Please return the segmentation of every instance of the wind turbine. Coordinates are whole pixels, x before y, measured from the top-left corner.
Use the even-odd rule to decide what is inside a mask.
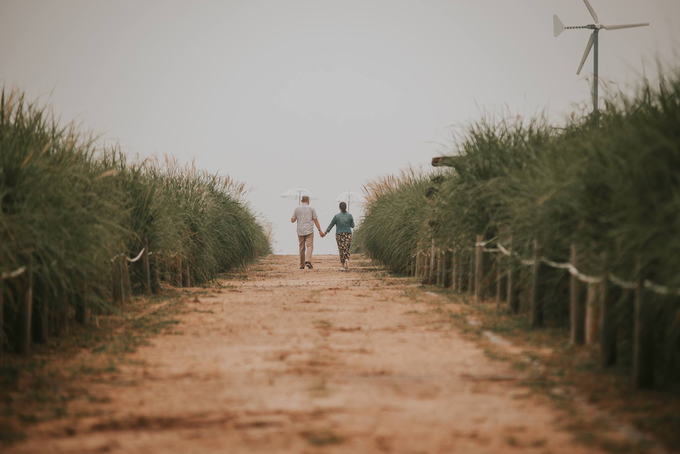
[[[594,74],[592,94],[593,98],[593,112],[598,112],[598,38],[600,29],[611,30],[615,30],[647,26],[650,23],[642,23],[606,25],[600,23],[597,15],[589,1],[590,0],[583,0],[593,19],[595,24],[580,26],[565,26],[556,14],[553,16],[554,36],[557,37],[566,29],[589,29],[593,30],[588,42],[580,64],[577,71],[577,75],[579,75],[592,48],[594,47]]]

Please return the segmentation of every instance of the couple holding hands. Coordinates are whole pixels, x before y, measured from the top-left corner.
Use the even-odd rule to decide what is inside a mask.
[[[309,196],[303,196],[301,200],[301,205],[296,208],[291,218],[291,223],[297,222],[297,231],[299,243],[300,269],[313,268],[311,261],[312,259],[314,236],[314,225],[318,229],[320,236],[323,238],[336,226],[336,239],[339,251],[341,266],[340,270],[344,271],[349,268],[350,246],[351,246],[352,230],[355,226],[353,216],[347,212],[347,206],[345,202],[340,202],[339,207],[341,212],[334,216],[326,231],[322,231],[317,217],[316,210],[309,205]]]

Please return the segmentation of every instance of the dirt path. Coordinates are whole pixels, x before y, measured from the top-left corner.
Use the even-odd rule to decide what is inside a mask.
[[[348,273],[339,273],[335,257],[320,257],[313,271],[299,271],[293,256],[270,256],[252,267],[245,280],[224,281],[221,293],[200,297],[191,306],[196,310],[183,315],[175,334],[160,336],[131,356],[145,365],[125,366],[119,381],[128,385],[100,384],[97,392],[110,396],[109,403],[89,404],[83,411],[99,408],[99,415],[81,418],[68,431],[56,424],[41,425],[27,440],[7,452],[121,452],[336,453],[449,453],[454,452],[499,453],[510,452],[575,453],[592,451],[572,442],[572,435],[557,428],[558,412],[507,380],[518,376],[506,363],[489,360],[478,346],[462,338],[427,300],[441,297],[423,292],[417,300],[408,295],[417,291],[412,281],[387,277],[364,262]]]

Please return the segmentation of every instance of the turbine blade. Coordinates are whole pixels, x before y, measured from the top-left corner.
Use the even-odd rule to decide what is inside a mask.
[[[584,2],[590,13],[595,22],[595,23],[599,23],[598,17],[590,3],[589,0],[584,0]]]
[[[589,54],[593,46],[594,42],[594,32],[590,37],[584,53],[581,61],[577,71],[577,75],[580,75],[580,73]]]
[[[602,27],[607,30],[614,30],[630,28],[641,27],[647,26],[650,24],[648,23],[637,23],[633,24],[625,24],[607,25],[603,25]]]
[[[554,15],[553,18],[554,33],[554,37],[555,37],[559,36],[565,29],[564,25],[557,15]]]

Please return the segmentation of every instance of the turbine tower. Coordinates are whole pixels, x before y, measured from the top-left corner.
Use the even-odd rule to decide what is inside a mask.
[[[600,24],[598,17],[592,6],[588,0],[583,0],[595,23],[581,26],[565,26],[556,14],[553,16],[554,36],[557,37],[566,29],[589,29],[593,30],[588,42],[580,64],[577,71],[577,75],[579,75],[592,48],[594,47],[594,73],[592,93],[593,99],[593,112],[598,112],[598,42],[599,32],[601,29],[610,30],[615,30],[647,26],[650,23],[640,23],[626,24],[608,25]]]

